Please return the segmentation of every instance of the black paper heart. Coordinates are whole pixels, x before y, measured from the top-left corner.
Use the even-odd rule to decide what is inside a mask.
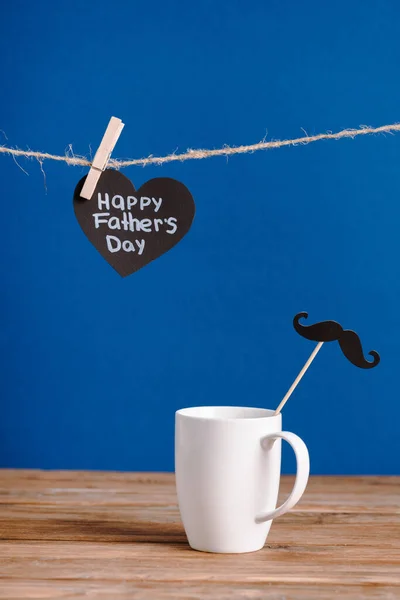
[[[75,189],[73,202],[76,218],[87,237],[109,264],[123,277],[135,272],[172,248],[184,237],[191,227],[195,212],[195,203],[189,191],[182,183],[170,178],[156,178],[148,181],[136,191],[131,181],[120,172],[109,169],[102,173],[91,200],[82,199],[80,195],[86,176],[80,180]]]

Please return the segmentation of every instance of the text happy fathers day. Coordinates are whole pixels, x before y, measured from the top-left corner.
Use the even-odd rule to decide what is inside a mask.
[[[94,224],[95,228],[105,227],[115,232],[114,235],[106,234],[105,236],[108,252],[115,253],[120,251],[129,252],[137,252],[140,256],[144,252],[146,241],[145,239],[135,239],[133,243],[129,240],[121,240],[119,236],[115,235],[117,230],[134,232],[155,233],[161,232],[174,235],[177,230],[177,218],[173,217],[163,218],[141,218],[133,217],[130,211],[134,207],[140,211],[142,211],[151,206],[156,216],[163,203],[163,198],[158,198],[142,196],[138,197],[130,195],[125,198],[121,195],[115,195],[111,197],[108,193],[101,194],[99,191],[97,199],[97,205],[100,212],[93,213]],[[121,211],[120,217],[110,216],[110,206]]]

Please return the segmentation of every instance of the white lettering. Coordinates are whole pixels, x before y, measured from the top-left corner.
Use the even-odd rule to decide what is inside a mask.
[[[139,256],[143,254],[145,246],[145,240],[136,240],[132,242],[128,240],[121,241],[118,237],[110,235],[106,235],[106,239],[108,251],[111,253],[119,252],[121,249],[125,252],[134,252],[138,251]],[[136,251],[135,242],[137,246],[137,250]]]
[[[124,209],[125,211],[125,203],[124,198],[120,195],[116,195],[112,198],[111,203],[114,207],[114,208],[118,208],[123,211]]]
[[[150,205],[152,201],[151,198],[147,197],[141,197],[140,200],[140,210],[142,210],[146,207]]]
[[[125,211],[123,214],[123,218],[121,219],[121,223],[125,231],[127,231],[129,228],[129,222],[127,217],[127,213]]]
[[[103,209],[103,205],[105,205],[104,208],[109,211],[110,209],[109,194],[107,193],[105,193],[105,198],[106,199],[102,200],[102,195],[99,191],[98,196],[98,206],[99,210],[102,210]]]
[[[145,245],[145,240],[143,239],[141,240],[135,240],[138,246],[139,250],[138,254],[141,255],[143,253]]]
[[[107,235],[106,237],[107,247],[110,253],[118,252],[121,248],[121,241],[115,236]],[[112,241],[116,242],[117,246],[113,246]]]
[[[154,219],[154,227],[156,232],[160,231],[159,230],[159,228],[158,223],[163,224],[163,220],[161,219]]]
[[[111,229],[121,229],[119,217],[111,217],[108,222],[108,227]]]
[[[95,222],[95,227],[96,229],[99,228],[100,224],[103,223],[108,223],[108,219],[101,219],[101,217],[107,217],[111,214],[108,212],[106,213],[94,213],[93,215]]]
[[[122,244],[122,249],[126,252],[134,252],[136,251],[134,246],[133,243],[128,240],[125,240]]]
[[[169,234],[173,234],[176,232],[177,228],[177,219],[173,217],[169,217],[171,218],[166,219],[166,223],[171,227],[172,227],[172,230],[167,230],[166,232]]]
[[[159,202],[154,198],[152,198],[153,203],[154,201],[155,207],[154,212],[158,212],[159,208],[160,208],[163,201],[163,199],[161,198],[159,198]]]
[[[137,204],[137,198],[133,196],[128,196],[127,199],[127,210],[130,210],[132,207],[133,206]]]
[[[128,213],[129,221],[129,227],[130,231],[135,232],[133,231],[138,230],[140,231],[140,222],[137,218],[133,218],[130,212]]]
[[[141,230],[145,232],[151,232],[152,230],[152,220],[147,218],[141,221]],[[150,230],[149,228],[150,226]]]

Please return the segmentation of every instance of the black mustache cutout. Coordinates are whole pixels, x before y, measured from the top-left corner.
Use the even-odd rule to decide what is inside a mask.
[[[368,369],[372,368],[378,365],[380,361],[380,355],[375,351],[370,351],[368,354],[373,357],[373,361],[368,361],[364,356],[360,338],[353,330],[344,330],[340,324],[334,321],[325,321],[306,326],[299,323],[299,319],[308,317],[308,312],[301,312],[294,317],[293,324],[296,331],[303,337],[309,340],[320,342],[338,341],[341,349],[346,358],[353,364],[361,368]]]

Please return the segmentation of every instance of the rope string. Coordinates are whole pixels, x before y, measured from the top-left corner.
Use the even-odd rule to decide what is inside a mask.
[[[145,158],[121,160],[111,158],[108,163],[109,167],[119,169],[131,166],[145,166],[153,164],[160,165],[175,161],[181,161],[203,159],[218,156],[228,156],[239,154],[251,153],[261,150],[275,149],[289,146],[304,145],[323,140],[336,140],[344,138],[353,138],[357,136],[384,133],[392,133],[400,131],[400,123],[395,123],[374,128],[365,126],[355,129],[347,129],[334,133],[329,132],[311,136],[306,135],[298,138],[272,141],[263,141],[250,145],[243,145],[235,147],[226,146],[216,149],[190,149],[180,154],[174,153],[159,157],[150,156]],[[90,167],[92,163],[87,158],[73,155],[71,145],[66,155],[55,155],[43,152],[19,149],[0,146],[0,153],[11,155],[15,157],[35,158],[41,163],[45,160],[61,161],[74,166],[85,166]]]

